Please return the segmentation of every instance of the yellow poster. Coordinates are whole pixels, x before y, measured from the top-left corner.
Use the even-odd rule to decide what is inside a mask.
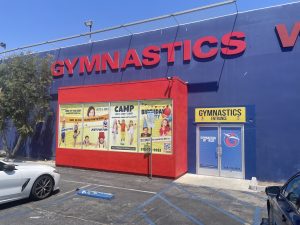
[[[246,111],[245,107],[228,107],[224,108],[196,108],[195,111],[195,122],[212,123],[220,123],[225,122],[238,123],[242,123],[246,122]]]
[[[172,154],[172,121],[173,116],[172,109],[172,100],[166,99],[168,100],[140,101],[140,119],[139,123],[140,129],[140,152],[149,152],[152,148],[152,153],[163,154]]]
[[[60,106],[59,115],[59,134],[58,147],[63,148],[70,148],[81,149],[81,144],[82,122],[82,105],[80,104],[74,105],[76,104],[72,105],[62,105]]]
[[[124,151],[137,152],[137,137],[138,115],[138,101],[133,101],[131,102],[112,102],[110,108],[110,122],[109,120],[110,128],[110,149],[117,151]]]
[[[83,132],[82,149],[97,150],[108,150],[108,135],[109,103],[91,103],[89,104],[84,104],[83,115]]]

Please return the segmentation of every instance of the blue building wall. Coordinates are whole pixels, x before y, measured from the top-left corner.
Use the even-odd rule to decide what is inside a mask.
[[[128,36],[51,51],[55,59],[62,59],[78,57],[85,55],[91,56],[97,53],[120,51],[120,62],[129,48],[135,48],[141,56],[142,49],[150,45],[160,45],[166,43],[188,39],[194,41],[203,36],[213,35],[217,37],[219,41],[218,48],[222,36],[232,31],[241,31],[245,33],[247,46],[246,51],[242,54],[228,59],[219,54],[214,58],[203,62],[194,58],[188,63],[183,63],[182,50],[175,52],[175,62],[171,65],[167,63],[167,52],[160,52],[161,60],[159,64],[150,68],[139,68],[130,67],[123,70],[113,71],[109,69],[104,73],[95,73],[79,75],[77,65],[73,76],[66,75],[54,79],[51,91],[53,99],[51,105],[53,114],[47,123],[40,128],[41,132],[30,140],[24,149],[27,155],[33,156],[55,157],[55,127],[57,104],[57,88],[65,86],[83,85],[132,81],[171,76],[178,76],[183,80],[188,82],[188,170],[192,173],[196,171],[196,125],[194,121],[194,109],[198,107],[223,106],[247,106],[247,121],[245,125],[245,150],[246,178],[256,177],[261,180],[278,180],[285,179],[300,169],[299,133],[300,121],[300,46],[299,39],[294,48],[287,51],[281,48],[279,41],[274,29],[276,24],[285,23],[290,32],[295,22],[299,20],[300,4],[293,4],[231,15],[204,21]]]

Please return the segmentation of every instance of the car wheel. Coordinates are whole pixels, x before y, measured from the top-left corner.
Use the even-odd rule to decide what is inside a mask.
[[[34,183],[31,192],[31,197],[36,200],[41,200],[48,197],[52,192],[54,186],[54,182],[51,176],[47,175],[43,175],[39,177],[38,177],[36,181]]]

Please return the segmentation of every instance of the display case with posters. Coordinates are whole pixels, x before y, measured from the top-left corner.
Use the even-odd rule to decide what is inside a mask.
[[[60,105],[59,147],[64,148],[92,150],[104,150],[119,151],[139,153],[172,154],[172,99],[160,99],[162,100],[132,101],[101,103],[91,103],[68,105]]]
[[[59,89],[58,101],[60,114],[58,122],[56,165],[67,166],[140,174],[149,174],[150,166],[154,176],[177,177],[186,172],[187,168],[187,91],[186,84],[177,78],[170,79],[160,79],[138,82],[131,82],[125,83],[64,88]],[[76,140],[75,148],[70,144],[61,144],[62,133],[65,129],[68,133],[65,136],[72,140],[72,132],[74,132],[74,124],[66,124],[66,108],[77,106],[77,115],[70,114],[73,123],[77,121],[80,127],[81,140]]]

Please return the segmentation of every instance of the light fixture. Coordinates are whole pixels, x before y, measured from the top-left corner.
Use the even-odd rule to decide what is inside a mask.
[[[89,27],[89,32],[91,33],[92,28],[93,24],[93,21],[92,20],[88,20],[83,23],[86,25],[84,26]],[[89,42],[91,42],[91,34],[89,34]]]
[[[6,43],[2,42],[0,42],[0,47],[4,48],[5,50],[6,48]]]

